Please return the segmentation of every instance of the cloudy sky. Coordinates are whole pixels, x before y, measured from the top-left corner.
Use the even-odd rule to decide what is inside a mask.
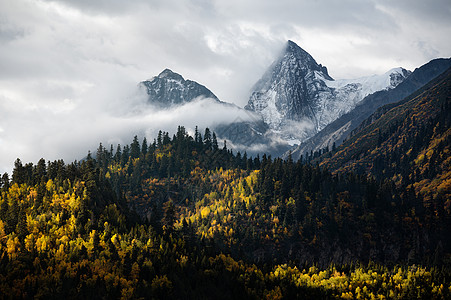
[[[192,0],[180,1],[158,0],[60,0],[0,0],[0,172],[10,172],[14,160],[19,157],[25,162],[35,162],[41,157],[51,160],[62,158],[69,162],[97,146],[99,142],[110,143],[128,143],[134,134],[145,131],[149,136],[155,128],[169,129],[174,125],[173,114],[145,115],[136,112],[142,101],[135,91],[138,82],[156,75],[166,67],[205,85],[221,99],[242,106],[246,103],[249,89],[275,58],[288,39],[293,40],[329,69],[330,76],[339,79],[382,73],[394,67],[402,66],[412,70],[434,58],[451,56],[451,4],[450,0],[379,0],[226,0]],[[191,124],[198,122],[198,115],[187,114],[178,110],[179,119]],[[207,104],[194,104],[193,109],[210,109]]]

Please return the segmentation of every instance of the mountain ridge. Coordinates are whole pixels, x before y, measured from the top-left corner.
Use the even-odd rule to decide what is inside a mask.
[[[428,164],[427,168],[442,168],[445,174],[449,166],[449,153],[446,149],[450,133],[449,126],[451,121],[450,116],[451,101],[449,97],[451,93],[451,67],[445,71],[415,93],[398,102],[382,107],[366,121],[362,125],[349,139],[344,142],[330,158],[326,158],[319,164],[335,172],[355,171],[368,172],[377,177],[394,177],[407,184],[420,181],[424,179],[433,180],[431,171],[422,170],[417,174],[414,170]],[[380,170],[381,162],[391,162],[393,170],[389,171]],[[438,148],[439,141],[433,139],[440,140],[445,144]],[[420,155],[427,156],[428,160],[421,159]],[[426,172],[425,178],[419,177]],[[428,148],[428,155],[423,151]],[[432,161],[433,153],[436,157]]]
[[[439,58],[431,61],[417,68],[406,79],[393,89],[377,92],[369,95],[359,102],[354,109],[340,117],[328,125],[314,136],[302,143],[293,150],[291,154],[294,159],[298,159],[306,153],[313,152],[326,148],[332,149],[332,145],[339,146],[351,133],[355,129],[381,106],[399,101],[413,93],[444,72],[447,68],[451,66],[451,59]],[[287,152],[284,157],[288,156]]]

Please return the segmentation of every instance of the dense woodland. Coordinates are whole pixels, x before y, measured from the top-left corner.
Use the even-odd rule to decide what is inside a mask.
[[[450,146],[451,102],[448,77],[439,85],[430,87],[410,104],[406,102],[390,109],[346,145],[296,162],[265,156],[252,158],[228,149],[225,142],[218,142],[215,134],[207,128],[202,134],[197,130],[192,138],[181,125],[174,136],[162,131],[152,143],[135,137],[130,145],[105,148],[102,144],[82,161],[67,164],[62,161],[46,162],[43,158],[35,164],[16,161],[12,175],[4,174],[0,182],[0,298],[152,298],[277,299],[308,298],[443,299],[451,297],[450,190]],[[368,133],[375,139],[362,138]],[[369,163],[370,154],[377,158]],[[338,168],[333,164],[342,158]]]

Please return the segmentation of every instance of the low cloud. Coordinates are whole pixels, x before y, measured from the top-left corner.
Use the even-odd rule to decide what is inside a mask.
[[[100,142],[105,146],[113,145],[115,149],[117,144],[125,145],[130,143],[134,135],[138,135],[141,139],[145,136],[150,142],[155,138],[159,130],[167,131],[171,134],[175,133],[179,125],[185,126],[188,132],[193,133],[196,125],[201,131],[208,127],[212,128],[221,124],[226,125],[238,119],[246,121],[252,121],[249,113],[233,105],[224,105],[213,99],[205,98],[199,98],[185,104],[167,109],[158,109],[147,103],[145,95],[139,94],[137,89],[135,93],[121,100],[113,99],[109,102],[103,101],[103,105],[91,105],[84,101],[77,103],[69,101],[62,101],[58,106],[48,107],[30,107],[22,109],[8,105],[9,101],[1,101],[0,107],[2,123],[8,125],[8,130],[0,126],[0,152],[5,154],[0,157],[1,172],[11,172],[12,165],[16,158],[20,158],[24,162],[36,162],[42,157],[48,160],[63,159],[67,162],[80,159],[86,154],[88,150],[95,151]]]

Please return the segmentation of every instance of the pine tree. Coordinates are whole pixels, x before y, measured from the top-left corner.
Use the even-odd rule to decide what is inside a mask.
[[[135,135],[133,139],[133,141],[130,147],[130,155],[132,159],[138,158],[140,155],[141,150],[140,145],[138,139],[139,138]]]
[[[171,141],[170,136],[169,138],[169,133],[167,132],[165,132],[163,136],[163,145],[168,145]]]
[[[21,206],[19,210],[18,218],[16,228],[16,233],[17,233],[20,240],[23,241],[24,239],[28,234],[27,223],[27,219],[26,215],[25,208]]]
[[[163,143],[162,138],[163,133],[160,129],[157,136],[157,147],[161,149]]]
[[[3,200],[0,205],[0,219],[5,222],[7,221],[7,216],[9,208],[8,202],[7,199],[3,199]]]
[[[12,175],[12,179],[14,183],[20,184],[25,183],[26,178],[25,177],[25,170],[21,161],[18,157],[14,163],[14,167]]]
[[[142,147],[141,151],[144,156],[147,154],[148,150],[148,145],[146,137],[144,137],[142,143]]]
[[[2,176],[1,178],[1,182],[0,187],[2,187],[5,191],[9,189],[10,185],[10,182],[8,173],[5,172]]]
[[[47,177],[46,179],[47,173],[46,166],[46,162],[42,157],[38,162],[35,168],[33,173],[34,181],[35,184],[40,182],[42,180],[47,181]]]
[[[109,159],[113,159],[114,148],[112,144],[110,144]]]
[[[11,204],[10,206],[9,204],[8,210],[6,214],[6,223],[5,230],[7,234],[8,234],[12,232],[16,229],[18,219],[19,211],[18,199],[14,199]]]
[[[125,145],[127,146],[124,146],[122,153],[121,160],[121,165],[124,166],[128,161],[130,154],[130,149],[129,145]]]
[[[114,160],[117,162],[120,162],[122,157],[122,153],[121,146],[119,143],[117,146],[116,152],[114,156]]]
[[[199,139],[199,135],[198,126],[195,126],[195,131],[194,138],[196,143],[199,143],[200,137]]]
[[[212,146],[214,151],[218,150],[218,145],[217,138],[215,132],[213,132],[212,137]]]
[[[212,146],[212,139],[210,129],[207,127],[205,130],[204,137],[203,142],[204,140],[204,144],[206,148],[206,149],[211,150]]]

